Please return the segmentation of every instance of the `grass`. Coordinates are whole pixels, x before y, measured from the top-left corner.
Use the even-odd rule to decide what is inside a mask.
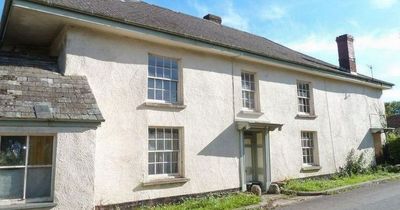
[[[368,181],[376,180],[378,179],[392,177],[398,173],[392,173],[383,171],[373,172],[374,173],[356,175],[343,177],[334,176],[330,178],[320,178],[297,180],[290,180],[286,183],[284,188],[285,190],[302,191],[310,192],[317,191],[322,191],[339,187],[351,185]]]
[[[147,210],[205,210],[225,210],[237,208],[250,205],[259,203],[261,200],[261,198],[255,195],[246,193],[234,193],[236,194],[231,194],[223,196],[211,196],[200,198],[192,198],[184,200],[182,203],[176,204],[169,204],[161,205],[153,207],[147,207],[141,208]]]

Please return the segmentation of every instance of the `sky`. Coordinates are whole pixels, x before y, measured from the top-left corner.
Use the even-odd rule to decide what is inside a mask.
[[[222,17],[222,24],[264,37],[293,49],[333,64],[338,65],[337,48],[335,38],[343,34],[350,34],[354,36],[354,45],[358,72],[370,76],[390,82],[396,85],[393,89],[384,91],[383,101],[400,101],[400,0],[331,0],[327,1],[315,0],[207,0],[144,0],[146,2],[198,17],[204,17],[208,12]],[[5,0],[0,0],[1,6]]]

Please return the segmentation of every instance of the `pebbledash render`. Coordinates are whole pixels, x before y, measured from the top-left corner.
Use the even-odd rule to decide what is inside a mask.
[[[88,209],[138,205],[147,201],[189,195],[223,191],[244,191],[254,183],[267,191],[271,183],[287,179],[331,174],[344,164],[346,155],[352,150],[365,154],[369,164],[375,164],[380,157],[386,129],[383,103],[380,99],[383,90],[392,88],[392,84],[359,74],[356,69],[352,37],[348,34],[337,37],[340,67],[297,52],[264,38],[224,26],[220,17],[213,15],[197,18],[139,1],[99,0],[14,0],[5,2],[1,28],[0,79],[0,209]]]

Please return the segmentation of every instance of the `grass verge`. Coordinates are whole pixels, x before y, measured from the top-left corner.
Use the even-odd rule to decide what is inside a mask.
[[[302,191],[311,192],[322,191],[339,187],[351,185],[368,181],[380,179],[393,177],[400,174],[382,171],[377,171],[379,172],[375,172],[367,174],[362,174],[350,176],[341,177],[337,176],[334,176],[330,178],[314,178],[299,180],[291,180],[287,181],[284,187],[285,190]]]
[[[168,204],[151,207],[147,207],[141,208],[147,210],[207,210],[227,210],[255,204],[259,203],[261,200],[261,198],[252,194],[244,193],[237,193],[221,196],[209,196],[201,198],[192,198],[184,200],[182,203],[176,204]]]

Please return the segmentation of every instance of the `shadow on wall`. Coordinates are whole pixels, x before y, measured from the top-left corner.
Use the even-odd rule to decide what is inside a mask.
[[[364,136],[357,149],[360,150],[374,148],[373,136],[372,135],[370,132],[366,132],[366,134]]]
[[[205,156],[225,157],[234,158],[236,157],[239,158],[239,133],[237,129],[236,128],[235,124],[232,124],[229,126],[224,130],[214,139],[205,147],[198,153],[198,155]]]

